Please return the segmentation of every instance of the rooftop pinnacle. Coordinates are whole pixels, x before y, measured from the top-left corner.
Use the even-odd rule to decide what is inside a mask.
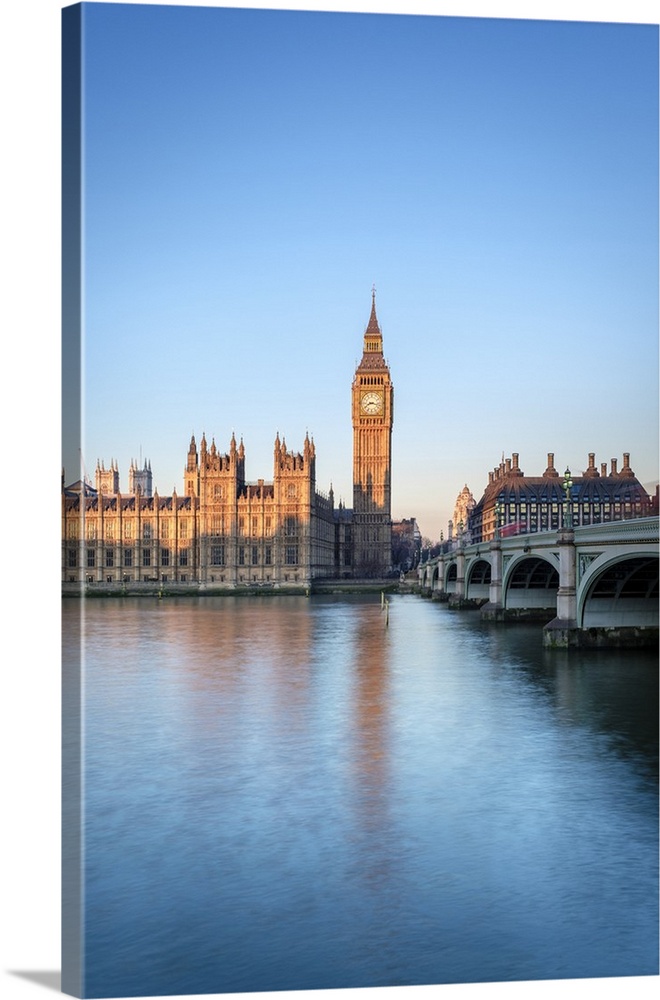
[[[381,337],[382,335],[377,319],[375,303],[375,285],[372,288],[372,304],[370,318],[365,333],[365,337],[370,336],[374,336]]]

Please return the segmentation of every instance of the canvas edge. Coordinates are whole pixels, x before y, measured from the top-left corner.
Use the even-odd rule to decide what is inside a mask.
[[[62,262],[62,304],[61,327],[62,359],[61,377],[62,393],[62,455],[81,454],[82,414],[82,64],[81,56],[83,4],[76,4],[61,10],[62,50],[62,179],[61,196],[62,218],[61,246]],[[82,653],[80,641],[76,645],[65,634],[65,625],[62,619],[62,813],[61,828],[62,838],[61,955],[62,965],[61,992],[78,997],[84,996],[83,937],[82,734]]]

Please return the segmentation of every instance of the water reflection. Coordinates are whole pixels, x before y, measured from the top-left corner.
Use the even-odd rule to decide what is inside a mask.
[[[389,791],[391,784],[389,697],[389,637],[382,608],[372,601],[360,608],[353,636],[351,656],[353,681],[347,698],[351,713],[350,727],[352,746],[349,755],[351,804],[355,814],[354,825],[360,836],[355,846],[355,875],[366,884],[380,882],[387,878],[392,853],[387,841],[390,827],[389,806]]]
[[[605,649],[597,651],[585,650],[548,650],[539,641],[538,626],[521,624],[485,625],[474,614],[461,615],[461,624],[481,642],[491,662],[501,664],[505,670],[514,670],[535,689],[549,698],[560,722],[586,728],[607,738],[612,749],[634,760],[639,772],[655,782],[658,777],[658,728],[657,709],[659,693],[658,652],[649,649],[629,650]]]
[[[85,626],[88,987],[91,995],[229,992],[657,973],[657,666],[644,654],[566,654],[542,649],[538,627],[484,627],[477,618],[413,598],[393,599],[387,628],[378,598],[311,598],[88,601]],[[64,608],[73,620],[79,607]]]

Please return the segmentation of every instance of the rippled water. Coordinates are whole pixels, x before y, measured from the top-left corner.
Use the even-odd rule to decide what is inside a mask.
[[[88,996],[252,991],[641,975],[658,973],[658,656],[639,653],[543,651],[538,626],[484,626],[477,616],[411,597],[392,597],[387,627],[379,598],[316,598],[116,600],[87,601],[84,633],[86,718],[86,990]],[[65,601],[65,634],[74,642],[80,604]]]

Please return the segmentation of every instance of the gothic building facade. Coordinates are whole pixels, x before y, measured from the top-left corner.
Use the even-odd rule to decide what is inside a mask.
[[[213,441],[191,439],[185,464],[182,495],[160,496],[152,487],[151,463],[131,463],[128,493],[121,493],[118,464],[113,460],[108,470],[102,462],[97,463],[95,485],[82,481],[62,487],[63,547],[62,579],[65,587],[76,589],[82,585],[181,584],[217,589],[309,587],[315,579],[382,577],[390,571],[392,547],[391,496],[391,441],[393,418],[393,389],[372,293],[371,315],[364,335],[363,354],[352,383],[353,453],[353,510],[334,505],[332,489],[325,495],[316,488],[316,454],[313,440],[306,435],[301,453],[290,451],[277,434],[274,445],[272,480],[246,481],[244,444],[232,435],[228,453],[221,453]]]

